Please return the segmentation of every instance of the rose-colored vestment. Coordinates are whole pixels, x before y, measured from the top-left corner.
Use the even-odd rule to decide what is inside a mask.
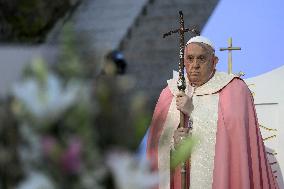
[[[240,79],[235,77],[221,89],[214,94],[219,93],[217,127],[216,138],[214,164],[212,189],[273,189],[278,188],[277,184],[266,156],[264,145],[259,128],[255,109],[252,96],[246,84]],[[164,124],[168,114],[169,108],[174,96],[167,86],[162,92],[157,103],[153,116],[147,143],[147,157],[151,162],[154,170],[158,170],[158,156],[162,154],[158,154],[159,139],[163,130]],[[170,189],[180,189],[180,172],[177,167],[176,171],[171,173]]]

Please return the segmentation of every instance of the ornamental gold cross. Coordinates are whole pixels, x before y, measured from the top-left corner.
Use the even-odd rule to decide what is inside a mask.
[[[232,51],[235,50],[241,50],[241,48],[239,47],[233,47],[232,44],[232,38],[231,36],[228,40],[228,47],[226,48],[220,48],[220,51],[223,51],[228,50],[228,74],[232,74]],[[240,74],[242,74],[241,72]]]

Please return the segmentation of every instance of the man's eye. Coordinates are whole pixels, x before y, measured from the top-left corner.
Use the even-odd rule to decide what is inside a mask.
[[[206,61],[205,60],[205,57],[204,56],[201,56],[197,58],[202,62]]]
[[[192,61],[193,59],[193,57],[187,57],[187,60]]]

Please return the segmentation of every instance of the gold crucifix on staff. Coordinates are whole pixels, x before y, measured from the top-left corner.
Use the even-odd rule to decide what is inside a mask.
[[[228,74],[232,74],[232,50],[241,50],[241,47],[233,47],[232,44],[232,38],[231,36],[228,40],[228,47],[226,48],[220,48],[220,51],[223,51],[228,50]]]

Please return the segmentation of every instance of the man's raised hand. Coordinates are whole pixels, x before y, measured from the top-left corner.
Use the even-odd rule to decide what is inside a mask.
[[[178,92],[176,98],[176,106],[178,110],[179,110],[188,116],[190,116],[191,113],[193,109],[192,98],[191,98],[183,92]]]

